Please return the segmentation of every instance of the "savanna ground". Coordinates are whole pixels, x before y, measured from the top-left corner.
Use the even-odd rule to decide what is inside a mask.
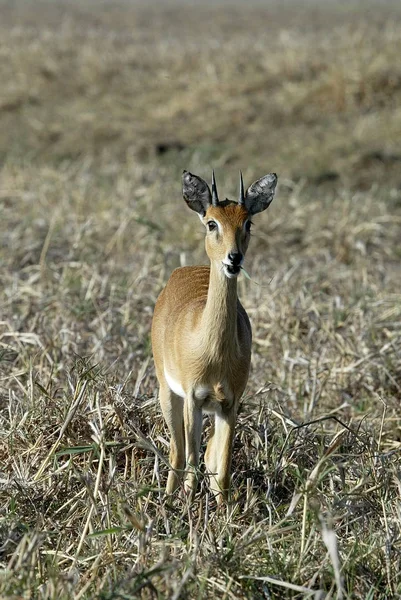
[[[401,420],[400,409],[401,387],[401,6],[395,2],[216,3],[210,5],[91,2],[0,2],[0,230],[1,234],[0,391],[0,531],[0,597],[49,599],[90,598],[389,598],[401,596]],[[205,262],[202,225],[181,199],[180,177],[184,167],[208,179],[214,166],[221,195],[236,196],[239,167],[247,184],[269,171],[278,172],[280,188],[270,210],[256,217],[246,268],[253,281],[241,277],[238,289],[254,325],[253,368],[239,418],[234,453],[232,504],[218,511],[201,474],[197,499],[191,508],[179,493],[169,505],[162,494],[167,474],[168,435],[160,413],[149,336],[153,304],[173,267]]]

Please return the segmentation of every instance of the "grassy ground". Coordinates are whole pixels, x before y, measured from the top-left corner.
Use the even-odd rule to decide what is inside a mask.
[[[388,598],[401,596],[401,466],[400,455],[401,427],[401,266],[401,7],[391,2],[238,4],[144,6],[127,2],[92,3],[0,2],[0,259],[1,263],[0,356],[0,597],[53,599],[86,598]],[[221,193],[234,197],[239,167],[248,182],[272,170],[279,174],[280,190],[268,212],[257,217],[246,266],[254,281],[240,280],[240,296],[252,320],[254,335],[253,368],[238,423],[233,470],[233,503],[217,512],[204,479],[192,508],[179,494],[169,506],[162,495],[167,473],[168,435],[159,410],[149,337],[152,308],[162,286],[175,266],[205,262],[202,227],[180,198],[180,175],[184,167],[208,179],[214,166]]]

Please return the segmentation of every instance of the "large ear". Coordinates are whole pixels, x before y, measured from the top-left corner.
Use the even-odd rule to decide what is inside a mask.
[[[268,208],[273,199],[278,179],[276,173],[270,173],[251,184],[246,193],[245,200],[245,206],[249,214],[252,215],[261,212]]]
[[[206,213],[207,208],[211,205],[211,193],[208,184],[203,179],[184,170],[182,178],[183,190],[183,197],[185,201],[190,208],[198,213],[203,217]]]

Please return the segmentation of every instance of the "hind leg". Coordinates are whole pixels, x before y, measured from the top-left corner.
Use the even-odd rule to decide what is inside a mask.
[[[183,399],[173,393],[165,382],[160,382],[160,389],[159,396],[162,411],[170,433],[170,452],[169,456],[170,466],[166,489],[166,494],[172,494],[178,487],[184,471],[185,465],[185,443],[184,428]]]

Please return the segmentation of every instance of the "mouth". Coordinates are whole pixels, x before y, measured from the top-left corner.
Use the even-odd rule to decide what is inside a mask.
[[[230,265],[223,263],[223,268],[225,275],[229,278],[237,278],[241,270],[241,266]]]

